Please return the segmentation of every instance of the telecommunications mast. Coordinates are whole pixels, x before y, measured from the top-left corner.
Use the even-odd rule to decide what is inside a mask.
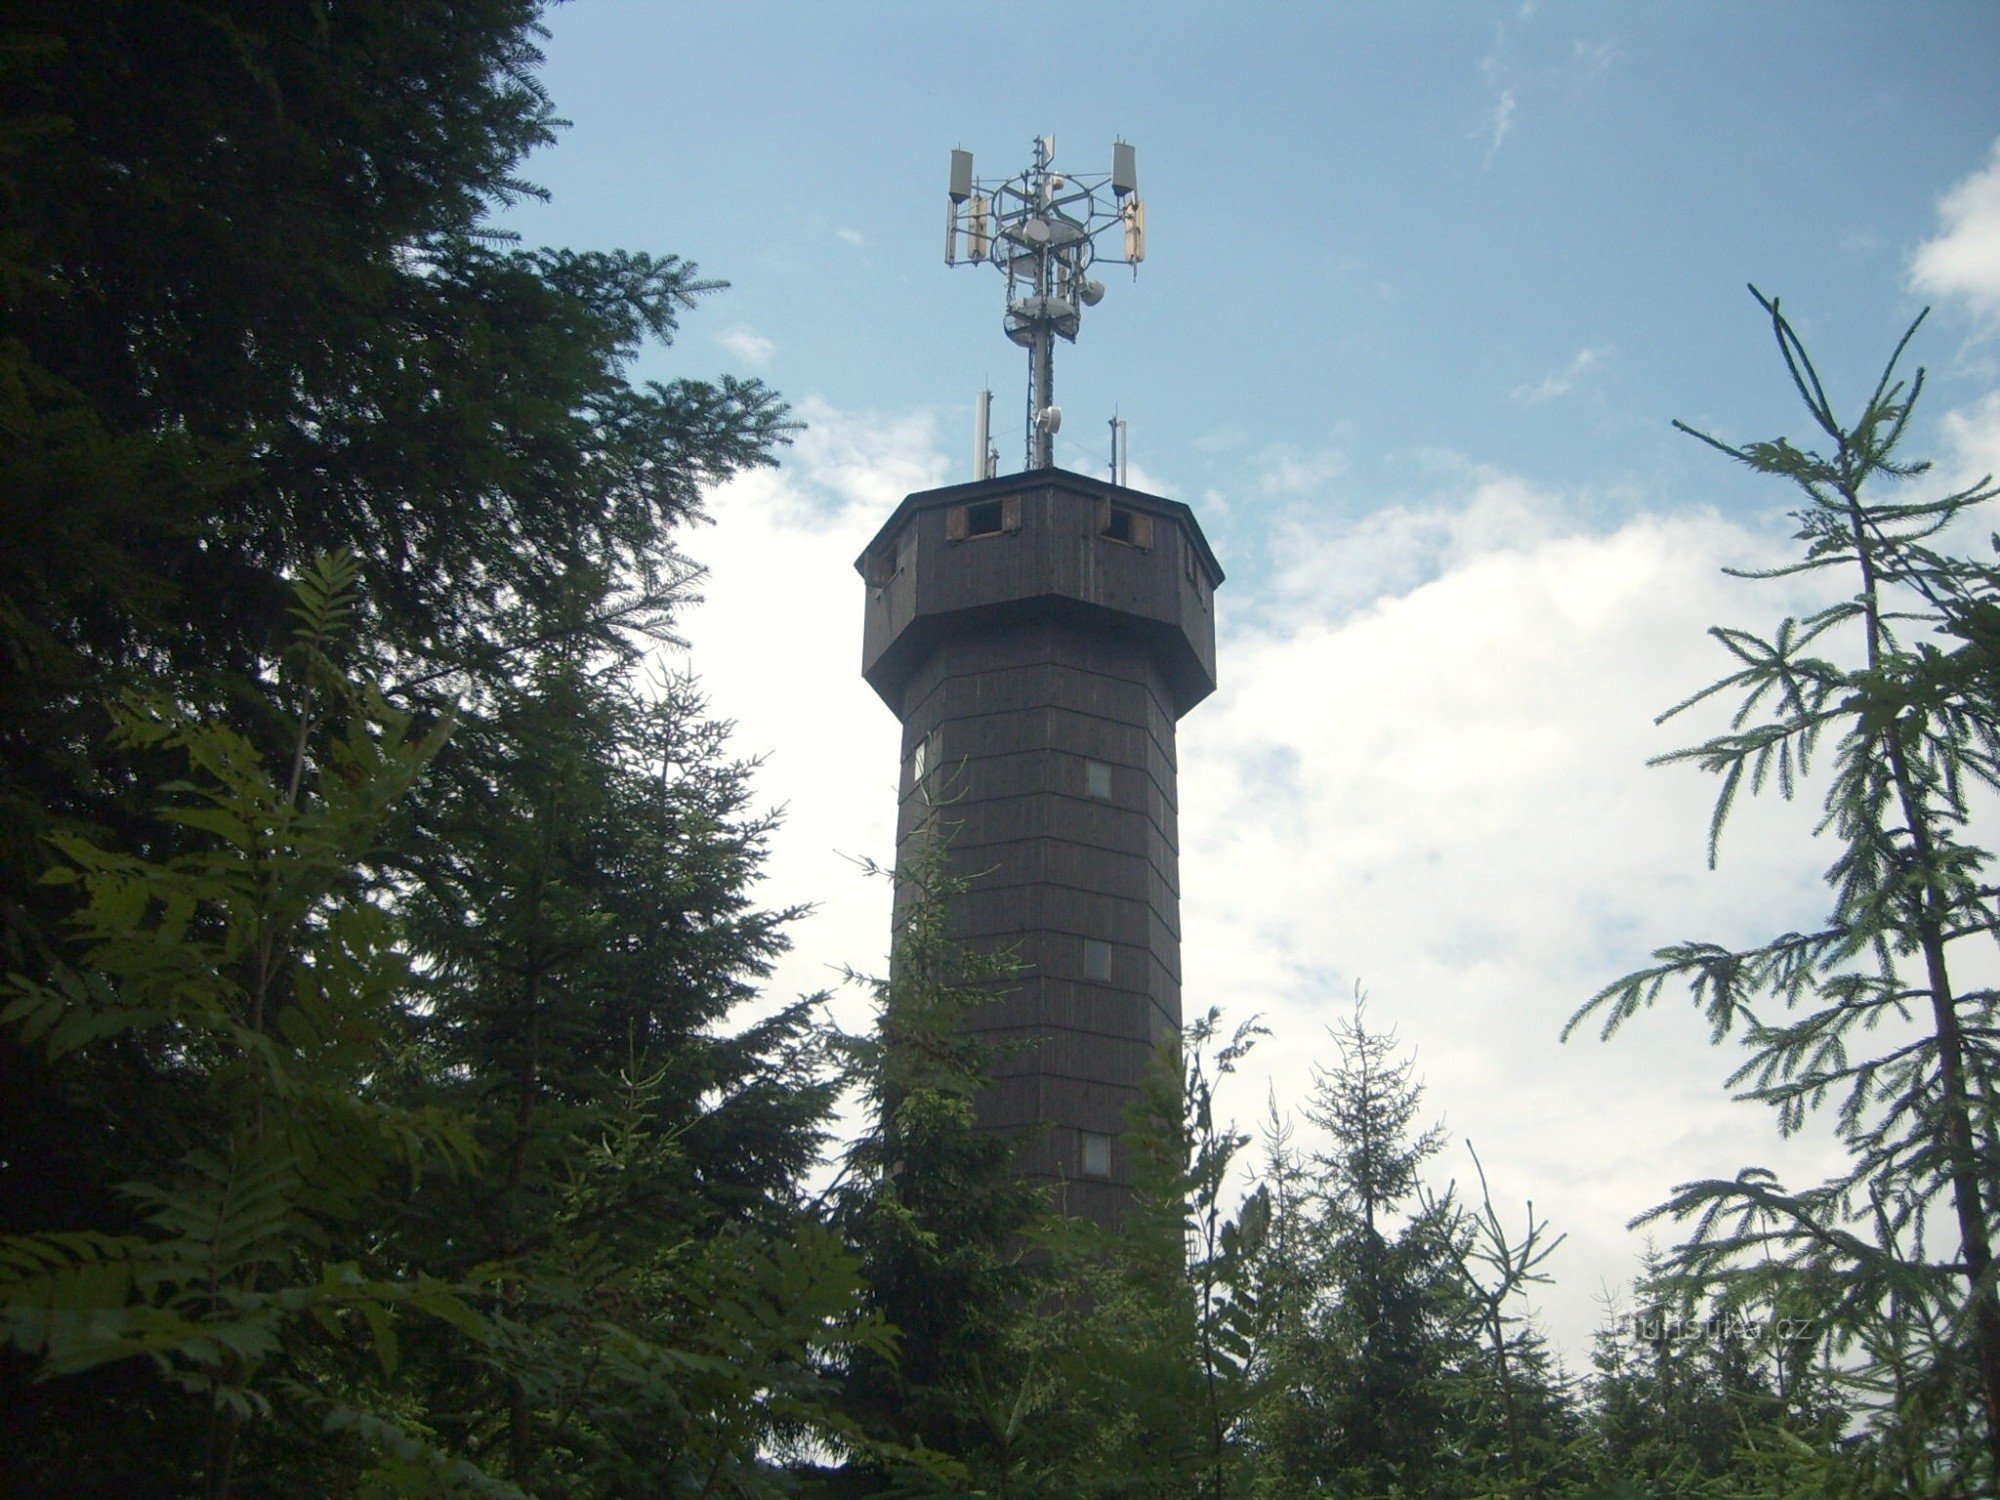
[[[1053,346],[1056,336],[1075,342],[1083,308],[1095,305],[1103,297],[1104,285],[1087,274],[1097,262],[1137,266],[1145,255],[1145,213],[1137,192],[1134,147],[1115,141],[1110,175],[1088,178],[1060,174],[1054,170],[1054,137],[1036,137],[1032,167],[998,183],[975,180],[971,152],[955,149],[951,156],[946,264],[960,264],[960,235],[964,235],[966,263],[989,262],[1007,276],[1006,334],[1030,353],[1030,373],[1026,417],[1026,469],[1053,468],[1053,439],[1062,419],[1053,397]],[[1117,229],[1117,256],[1097,242]]]

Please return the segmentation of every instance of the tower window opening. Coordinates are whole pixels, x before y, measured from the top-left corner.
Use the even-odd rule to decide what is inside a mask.
[[[1085,939],[1083,946],[1083,961],[1084,977],[1088,980],[1109,983],[1112,977],[1112,952],[1110,944],[1098,939]]]
[[[950,507],[945,513],[946,538],[953,542],[1017,532],[1021,529],[1021,512],[1020,497],[1016,495]]]
[[[912,788],[927,806],[938,801],[934,779],[940,757],[939,735],[934,729],[922,738],[913,749],[911,757]]]
[[[1086,796],[1097,799],[1110,800],[1112,796],[1112,768],[1107,763],[1087,759],[1084,763],[1084,787]]]
[[[1112,1174],[1112,1137],[1107,1134],[1089,1131],[1080,1131],[1079,1171],[1082,1176],[1098,1178],[1110,1178]]]
[[[1153,521],[1151,516],[1125,507],[1108,505],[1100,510],[1098,535],[1105,539],[1148,550],[1153,545]]]

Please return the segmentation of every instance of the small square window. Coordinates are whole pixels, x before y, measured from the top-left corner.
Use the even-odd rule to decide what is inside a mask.
[[[1106,1134],[1084,1131],[1080,1135],[1080,1155],[1079,1168],[1082,1176],[1108,1179],[1112,1174],[1112,1137]]]
[[[1083,966],[1085,979],[1108,983],[1112,976],[1112,950],[1110,945],[1102,940],[1087,938],[1083,944]]]
[[[1085,795],[1092,798],[1108,800],[1112,797],[1112,769],[1109,764],[1087,759],[1084,763]]]
[[[1021,530],[1020,496],[1016,495],[948,507],[944,512],[945,534],[947,541],[960,542],[976,538],[1006,535]]]
[[[1100,508],[1098,535],[1103,538],[1142,549],[1150,549],[1153,544],[1153,521],[1149,515],[1123,507],[1106,505]]]

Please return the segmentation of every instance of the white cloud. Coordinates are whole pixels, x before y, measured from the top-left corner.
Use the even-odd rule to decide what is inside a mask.
[[[1490,169],[1506,140],[1512,132],[1517,110],[1517,96],[1513,87],[1503,87],[1497,94],[1490,113],[1476,134],[1485,138],[1488,144],[1482,163],[1483,168]]]
[[[1587,348],[1578,352],[1564,369],[1549,375],[1539,382],[1515,387],[1511,393],[1512,399],[1524,405],[1535,405],[1568,394],[1583,375],[1601,362],[1608,350]]]
[[[1586,77],[1597,78],[1607,73],[1620,54],[1616,43],[1612,41],[1591,42],[1578,38],[1572,41],[1572,58],[1581,68]]]
[[[866,242],[865,236],[860,231],[849,228],[839,228],[834,231],[836,238],[851,246],[858,247],[863,246]]]
[[[1964,298],[1975,315],[1987,323],[2000,322],[2000,141],[1996,141],[1985,166],[1959,182],[1944,195],[1939,204],[1940,233],[1917,248],[1909,276],[1912,288],[1926,295]]]
[[[1729,1103],[1721,1083],[1731,1063],[1689,1014],[1650,1017],[1613,1043],[1556,1044],[1565,1017],[1596,988],[1678,937],[1744,939],[1781,932],[1816,911],[1823,852],[1803,849],[1804,809],[1747,807],[1717,875],[1702,867],[1709,787],[1697,773],[1648,770],[1643,762],[1693,733],[1653,728],[1652,715],[1717,673],[1707,625],[1777,616],[1789,602],[1719,577],[1718,564],[1765,561],[1763,544],[1717,516],[1640,517],[1607,534],[1578,527],[1560,500],[1508,476],[1483,473],[1466,490],[1333,528],[1302,512],[1275,529],[1265,601],[1220,599],[1229,628],[1219,649],[1223,688],[1183,722],[1181,738],[1185,975],[1190,1007],[1220,999],[1238,1017],[1261,1011],[1277,1033],[1235,1109],[1255,1116],[1268,1078],[1283,1102],[1301,1099],[1325,1033],[1357,978],[1374,992],[1373,1016],[1417,1049],[1431,1108],[1477,1142],[1502,1201],[1530,1197],[1570,1238],[1549,1303],[1553,1328],[1576,1356],[1585,1354],[1598,1282],[1628,1282],[1635,1245],[1622,1226],[1685,1178],[1815,1155],[1811,1143],[1782,1149],[1759,1112]],[[1465,1176],[1470,1163],[1456,1149],[1446,1170]]]
[[[1542,499],[1520,482],[1458,462],[1451,466],[1463,476],[1458,491],[1466,498],[1451,505],[1396,503],[1383,505],[1358,520],[1331,522],[1307,507],[1295,507],[1270,521],[1270,578],[1262,598],[1241,599],[1236,606],[1264,629],[1292,631],[1309,618],[1324,624],[1340,622],[1365,605],[1412,592],[1446,572],[1488,552],[1535,545],[1546,537],[1550,518]]]
[[[1302,451],[1292,445],[1283,445],[1266,451],[1256,460],[1250,488],[1261,498],[1323,500],[1337,479],[1346,471],[1345,456],[1334,450]]]
[[[1572,91],[1597,85],[1608,75],[1621,53],[1616,41],[1571,38],[1566,58],[1553,38],[1536,39],[1532,25],[1537,10],[1533,4],[1523,4],[1512,23],[1495,26],[1493,44],[1478,62],[1479,75],[1490,94],[1490,105],[1480,123],[1470,132],[1473,138],[1487,143],[1481,169],[1489,171],[1514,131],[1525,96]],[[1517,32],[1528,44],[1517,52],[1514,42]]]
[[[1943,469],[1953,489],[1963,488],[2000,474],[2000,392],[1989,392],[1971,407],[1950,411],[1941,419],[1940,427],[1949,451]],[[1986,530],[1993,529],[1992,517],[1980,517],[1980,521]]]
[[[767,369],[777,351],[777,344],[750,325],[739,322],[720,331],[712,337],[735,360],[753,369]]]
[[[1177,492],[1176,487],[1136,460],[1128,457],[1126,468],[1127,486],[1144,493],[1168,497],[1174,496]]]
[[[1513,127],[1517,110],[1516,71],[1510,52],[1510,27],[1504,22],[1495,25],[1493,45],[1479,60],[1478,69],[1481,78],[1491,92],[1491,105],[1484,119],[1470,132],[1474,139],[1483,139],[1488,143],[1482,161],[1482,170],[1490,170]],[[1528,23],[1534,13],[1533,0],[1528,0],[1517,13],[1516,24]]]

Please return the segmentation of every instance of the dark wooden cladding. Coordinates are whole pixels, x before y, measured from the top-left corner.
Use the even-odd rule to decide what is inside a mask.
[[[1186,505],[1061,471],[1047,470],[911,495],[892,516],[856,564],[870,583],[864,642],[864,676],[899,713],[903,680],[920,664],[930,644],[968,610],[1012,617],[1053,613],[1096,616],[1112,631],[1146,637],[1160,659],[1178,716],[1213,690],[1215,679],[1212,597],[1222,572]],[[1018,527],[973,537],[964,532],[970,507],[1011,499],[1018,503]],[[1145,545],[1106,537],[1103,518],[1117,510],[1143,517]]]
[[[1067,1210],[1112,1223],[1130,1183],[1122,1142],[1126,1113],[1160,1044],[1178,1034],[1181,1021],[1175,721],[1214,687],[1213,591],[1223,575],[1186,506],[1062,471],[1042,471],[908,496],[856,564],[868,585],[863,674],[903,722],[899,856],[907,858],[928,824],[944,823],[953,869],[971,880],[951,919],[961,940],[1013,947],[1024,968],[973,1023],[999,1046],[981,1117],[992,1126],[1031,1132],[1026,1171],[1062,1186]],[[1110,1178],[1084,1171],[1085,1140],[1112,1137]]]

